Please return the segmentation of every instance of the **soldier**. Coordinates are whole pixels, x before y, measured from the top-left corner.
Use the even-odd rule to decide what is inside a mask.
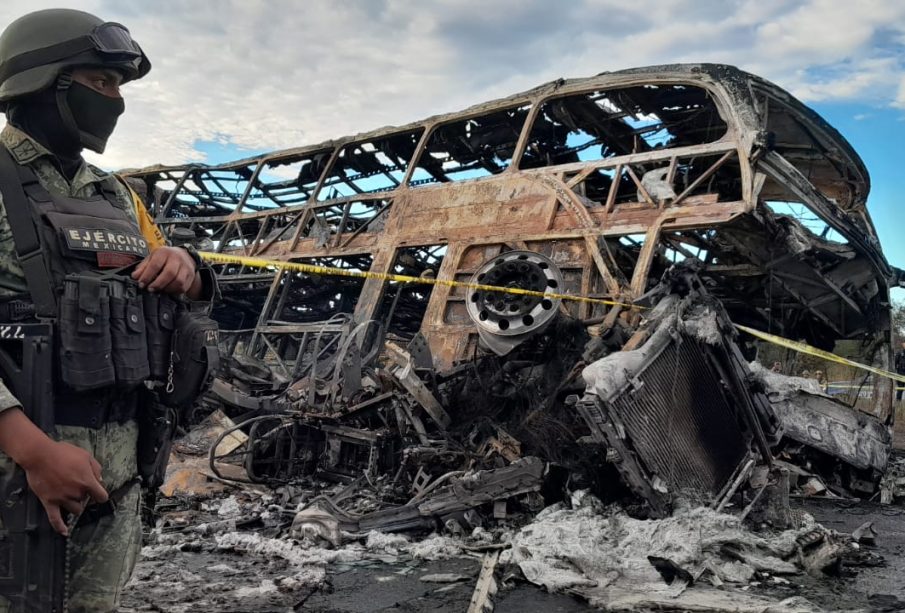
[[[136,561],[141,544],[140,491],[136,461],[138,392],[150,369],[144,344],[128,356],[121,350],[145,342],[148,293],[162,301],[166,295],[186,295],[194,300],[211,293],[209,276],[202,275],[197,252],[167,245],[136,195],[119,179],[85,163],[81,154],[84,147],[102,153],[124,107],[119,86],[147,75],[151,63],[125,27],[77,10],[53,9],[30,13],[11,23],[0,36],[0,105],[8,120],[0,136],[0,179],[0,322],[27,311],[40,317],[49,313],[60,321],[58,380],[53,381],[56,436],[48,436],[31,422],[6,384],[0,385],[0,475],[24,469],[29,487],[40,500],[54,530],[67,537],[69,611],[114,611]],[[132,264],[138,264],[108,284],[90,276]],[[104,323],[115,318],[118,303],[129,316],[124,329]],[[68,516],[79,519],[70,533],[64,518]],[[126,292],[117,304],[114,285]],[[75,309],[73,319],[67,320],[67,308]],[[36,240],[26,255],[28,239]]]

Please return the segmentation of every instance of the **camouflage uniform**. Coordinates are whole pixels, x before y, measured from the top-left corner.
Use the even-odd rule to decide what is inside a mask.
[[[103,483],[108,492],[114,492],[126,486],[114,513],[87,525],[80,525],[73,531],[67,546],[70,563],[69,592],[70,611],[115,611],[118,605],[121,589],[131,575],[141,547],[140,488],[136,480],[137,472],[136,449],[138,430],[135,420],[124,423],[109,423],[97,429],[67,426],[58,426],[55,438],[83,448],[92,454],[103,467]],[[144,229],[151,220],[141,218],[145,211],[136,211],[130,192],[114,177],[86,164],[81,167],[70,183],[59,171],[45,148],[18,129],[8,125],[0,132],[0,143],[7,148],[17,163],[30,166],[45,189],[51,192],[86,198],[97,193],[100,185],[115,186],[117,196],[127,203],[126,210],[132,212],[136,224]],[[27,285],[16,254],[12,235],[0,193],[0,296],[4,297],[27,292]],[[0,411],[20,405],[5,385],[0,381]],[[22,470],[8,457],[0,452],[0,471]],[[9,609],[5,599],[0,596],[0,613]]]

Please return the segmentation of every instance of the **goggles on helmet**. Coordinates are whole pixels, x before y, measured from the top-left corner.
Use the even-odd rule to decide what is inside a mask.
[[[0,67],[0,83],[11,76],[33,68],[50,64],[71,58],[85,52],[94,51],[107,61],[121,63],[131,63],[138,69],[143,55],[142,50],[132,38],[127,28],[119,23],[107,22],[96,26],[91,33],[52,45],[20,54],[11,58]]]
[[[94,50],[102,54],[119,55],[135,58],[139,58],[142,53],[141,49],[132,39],[128,29],[123,25],[113,22],[108,22],[98,26],[87,37],[93,45]]]

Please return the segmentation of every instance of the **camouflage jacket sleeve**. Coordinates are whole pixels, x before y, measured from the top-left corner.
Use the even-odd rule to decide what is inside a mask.
[[[19,407],[22,405],[20,403],[3,382],[0,380],[0,413],[9,409]]]
[[[12,233],[7,220],[2,198],[0,193],[0,295],[11,293],[17,293],[14,288],[20,287],[24,289],[24,276],[19,266],[12,239]],[[0,412],[20,406],[19,402],[7,387],[4,382],[0,379]]]

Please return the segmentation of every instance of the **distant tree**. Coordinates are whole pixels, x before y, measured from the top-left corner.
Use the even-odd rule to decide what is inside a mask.
[[[894,346],[897,349],[901,347],[901,343],[905,338],[905,302],[894,301],[892,304],[892,326]]]

